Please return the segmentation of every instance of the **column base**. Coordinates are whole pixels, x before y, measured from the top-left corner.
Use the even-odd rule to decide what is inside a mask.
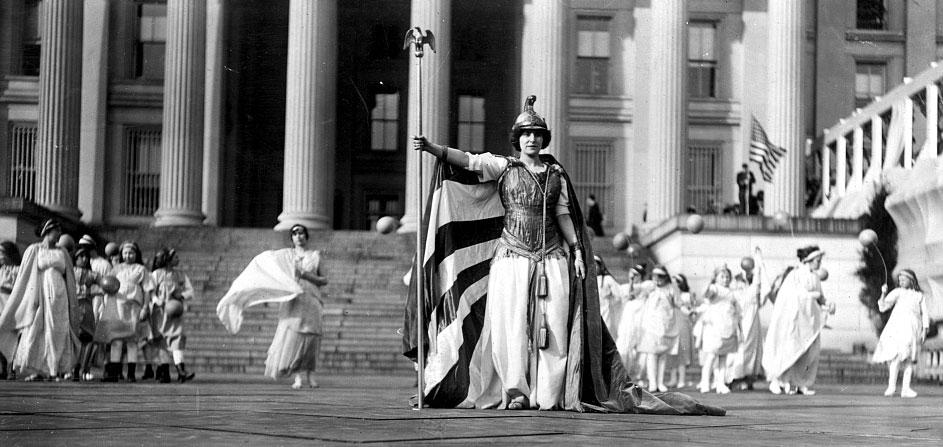
[[[176,209],[158,209],[155,215],[156,219],[154,223],[154,227],[179,226],[202,226],[205,217],[202,212],[190,210]]]
[[[288,231],[293,225],[298,224],[304,225],[309,230],[324,230],[331,229],[331,221],[329,217],[310,213],[284,212],[278,216],[279,223],[274,228],[275,231]]]

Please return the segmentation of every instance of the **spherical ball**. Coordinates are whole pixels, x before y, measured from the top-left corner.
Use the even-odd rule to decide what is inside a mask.
[[[75,249],[75,242],[72,236],[68,234],[62,233],[57,243],[57,246],[71,252]]]
[[[170,299],[166,302],[164,310],[165,314],[168,318],[177,318],[183,315],[184,311],[184,306],[182,301],[174,299]]]
[[[870,229],[866,229],[859,232],[858,239],[861,244],[866,247],[876,243],[878,239],[877,233]]]
[[[703,217],[697,214],[692,214],[687,218],[686,223],[686,227],[692,234],[697,234],[703,230],[704,226],[704,221]]]
[[[614,248],[621,251],[626,249],[629,247],[630,241],[628,235],[623,232],[619,232],[613,237],[612,244]]]
[[[789,218],[790,218],[789,214],[784,211],[777,211],[773,217],[773,221],[776,227],[781,229],[788,228],[789,224]]]
[[[816,273],[821,281],[825,281],[827,280],[829,276],[829,272],[824,268],[819,268]]]
[[[743,257],[740,264],[741,268],[745,271],[751,271],[753,270],[755,266],[755,262],[753,258],[748,256],[747,257]]]
[[[110,242],[106,244],[105,249],[105,255],[111,257],[109,256],[114,256],[119,254],[119,251],[120,247],[118,243],[114,242]]]
[[[109,275],[102,277],[99,281],[99,285],[105,293],[110,294],[117,293],[120,288],[120,282],[115,276]]]
[[[631,243],[628,247],[627,252],[630,256],[634,256],[639,254],[642,250],[642,246],[639,244],[635,243]]]
[[[384,216],[377,220],[376,227],[377,232],[383,234],[387,234],[392,232],[397,229],[398,223],[395,218],[388,216]]]

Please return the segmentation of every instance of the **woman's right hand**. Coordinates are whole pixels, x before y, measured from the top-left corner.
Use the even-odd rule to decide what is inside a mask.
[[[413,136],[413,150],[426,151],[433,145],[425,136]]]

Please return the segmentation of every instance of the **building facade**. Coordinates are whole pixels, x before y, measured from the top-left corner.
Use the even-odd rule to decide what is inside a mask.
[[[739,200],[735,175],[748,160],[753,117],[787,153],[770,184],[759,181],[768,214],[781,210],[800,216],[815,200],[815,160],[806,156],[806,140],[940,58],[943,6],[934,2],[892,2],[884,0],[683,1],[522,0],[362,0],[358,1],[246,0],[9,0],[0,5],[0,196],[20,197],[94,225],[206,225],[280,228],[299,221],[315,228],[369,229],[381,215],[402,217],[406,232],[416,226],[418,156],[408,142],[419,130],[420,107],[424,135],[471,152],[511,153],[507,132],[526,95],[537,94],[536,110],[547,118],[554,136],[549,150],[566,164],[581,196],[595,195],[603,208],[607,227],[617,231],[653,224],[684,211],[721,212]],[[422,57],[422,86],[417,58],[403,48],[405,31],[414,25],[435,33],[435,49]],[[428,177],[433,163],[426,157],[423,172]]]

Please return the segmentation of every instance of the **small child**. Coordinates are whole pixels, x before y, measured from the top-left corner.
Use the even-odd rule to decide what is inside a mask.
[[[71,378],[76,381],[81,380],[89,374],[90,365],[94,349],[93,341],[96,330],[96,319],[94,309],[94,302],[95,294],[92,289],[97,287],[100,276],[90,268],[90,254],[81,244],[74,254],[74,271],[76,283],[76,292],[77,314],[79,322],[79,332],[78,336],[81,346]]]
[[[600,312],[602,319],[614,341],[618,339],[619,320],[622,316],[625,298],[620,285],[611,274],[602,258],[597,255],[594,258],[597,273],[596,277],[599,294],[600,308]]]
[[[692,328],[691,317],[695,307],[695,296],[691,291],[686,276],[679,273],[672,278],[679,291],[677,303],[676,321],[679,337],[679,347],[677,355],[668,355],[667,365],[673,376],[668,382],[680,389],[694,384],[687,382],[687,367],[693,363],[693,356],[694,346],[692,338]]]
[[[114,276],[109,275],[101,278],[99,284],[103,292],[101,299],[95,302],[95,311],[97,322],[94,341],[104,346],[110,345],[110,354],[104,366],[103,382],[117,382],[121,375],[121,359],[122,349],[126,342],[129,344],[128,355],[129,359],[136,360],[137,353],[136,344],[127,341],[132,340],[136,340],[136,328],[140,307],[133,301],[128,300],[120,291],[121,287],[120,281]]]
[[[20,256],[16,244],[11,241],[3,240],[0,244],[0,313],[12,291],[19,268]],[[7,378],[8,372],[8,361],[3,354],[0,354],[0,380]],[[12,369],[9,374],[13,375]]]
[[[886,284],[882,286],[882,295],[878,302],[879,311],[885,312],[893,308],[891,315],[883,330],[872,358],[872,362],[888,362],[889,372],[888,386],[884,393],[885,396],[891,396],[895,393],[897,377],[901,363],[906,362],[903,376],[900,397],[905,398],[913,398],[918,395],[910,386],[913,370],[913,366],[916,362],[920,346],[923,342],[929,326],[929,316],[925,298],[914,272],[909,269],[902,269],[898,274],[898,287],[888,293],[888,288]]]
[[[142,263],[141,252],[136,243],[129,241],[124,241],[120,247],[122,262],[113,267],[112,273],[121,283],[120,293],[125,299],[126,312],[122,317],[135,328],[136,335],[129,337],[113,340],[110,354],[112,362],[120,361],[122,347],[127,348],[127,382],[136,382],[135,372],[138,354],[138,343],[150,339],[150,327],[147,323],[137,324],[147,320],[152,294],[155,288],[150,272]]]
[[[678,331],[675,314],[677,310],[676,299],[677,292],[670,281],[670,277],[666,269],[662,266],[656,266],[652,271],[654,287],[646,296],[642,310],[642,336],[639,344],[638,351],[647,354],[645,363],[648,382],[648,391],[653,392],[667,392],[667,388],[664,383],[664,378],[668,355],[677,355],[679,347],[678,338]]]
[[[727,394],[731,391],[725,383],[726,373],[727,354],[734,353],[738,350],[738,341],[740,337],[740,309],[729,287],[732,277],[730,270],[723,266],[715,269],[713,278],[704,295],[705,301],[698,308],[696,312],[700,315],[698,337],[701,353],[702,374],[699,386],[699,392],[706,393],[713,387],[718,394]],[[713,370],[714,382],[712,387],[710,379]]]
[[[157,380],[163,383],[170,382],[168,350],[170,352],[177,374],[178,381],[182,383],[192,379],[195,374],[186,370],[184,359],[186,336],[184,332],[183,317],[185,309],[185,302],[194,298],[194,290],[187,275],[175,268],[180,262],[174,249],[164,247],[154,257],[152,266],[153,270],[151,274],[156,287],[150,319],[154,337],[160,348],[160,364],[157,370]]]
[[[640,387],[644,387],[646,382],[644,378],[645,362],[645,356],[638,351],[638,345],[642,335],[641,323],[643,306],[647,295],[654,287],[654,282],[644,280],[646,268],[643,264],[636,264],[629,272],[629,282],[621,286],[621,294],[628,300],[623,303],[622,314],[618,317],[619,327],[617,331],[616,346],[625,367],[630,377],[632,377]]]

